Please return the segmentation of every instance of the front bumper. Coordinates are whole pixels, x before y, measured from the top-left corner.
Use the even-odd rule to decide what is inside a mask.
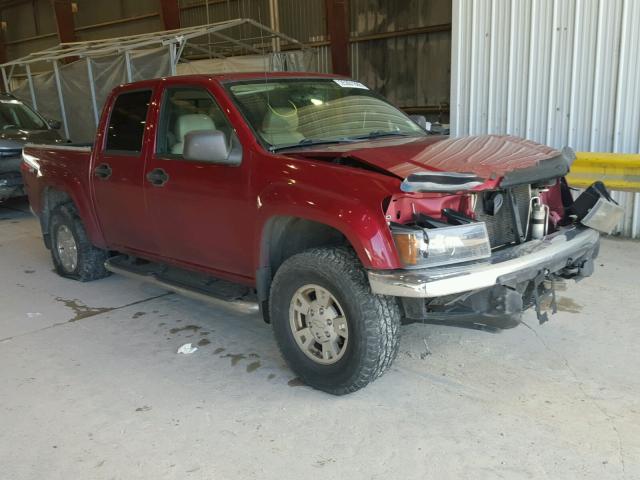
[[[502,250],[493,253],[489,260],[461,265],[413,270],[369,271],[368,276],[372,291],[377,294],[409,298],[433,298],[477,290],[500,285],[514,285],[533,280],[542,273],[546,275],[567,272],[567,276],[582,269],[584,264],[597,255],[599,244],[599,233],[589,228],[575,226],[560,230],[539,240],[534,240]],[[583,277],[591,272],[582,272]]]
[[[12,172],[8,173],[0,173],[0,201],[11,197],[20,196],[24,195],[23,180],[21,174],[18,172]]]

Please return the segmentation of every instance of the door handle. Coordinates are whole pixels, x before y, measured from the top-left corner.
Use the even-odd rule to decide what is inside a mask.
[[[104,180],[106,180],[111,177],[112,173],[112,170],[109,164],[103,163],[99,165],[94,169],[94,175]]]
[[[156,186],[161,187],[165,185],[169,179],[169,175],[161,168],[157,168],[150,171],[146,174],[146,178],[152,185]]]

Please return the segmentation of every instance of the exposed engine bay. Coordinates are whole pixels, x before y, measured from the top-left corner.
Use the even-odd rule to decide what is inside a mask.
[[[393,195],[383,207],[403,265],[409,269],[449,266],[453,268],[473,262],[494,261],[501,256],[517,255],[516,251],[526,251],[527,245],[542,241],[548,236],[596,216],[608,218],[617,207],[602,184],[591,187],[574,201],[563,177],[549,181],[519,185],[491,190],[452,193],[410,192]],[[429,299],[402,299],[406,319],[467,325],[485,328],[509,328],[519,324],[524,310],[534,307],[541,324],[548,319],[547,308],[556,313],[555,288],[569,278],[578,279],[592,274],[595,250],[554,269],[540,267],[538,271],[520,277],[505,279],[498,285],[477,291]],[[609,234],[611,222],[588,225]],[[605,214],[592,213],[598,209],[606,210]]]

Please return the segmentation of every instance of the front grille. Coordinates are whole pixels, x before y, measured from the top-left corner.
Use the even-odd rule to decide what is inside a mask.
[[[491,246],[493,248],[516,242],[517,238],[517,233],[514,226],[512,206],[507,196],[507,191],[501,191],[503,198],[503,202],[502,206],[495,215],[486,214],[484,202],[486,194],[479,194],[475,210],[476,220],[485,222],[487,229]],[[531,189],[529,185],[521,185],[512,188],[513,193],[519,213],[521,229],[523,234],[527,231],[527,227],[529,220],[529,212],[531,196]]]

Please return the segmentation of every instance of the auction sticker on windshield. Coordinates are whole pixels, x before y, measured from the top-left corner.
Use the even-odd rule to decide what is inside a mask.
[[[361,83],[356,81],[350,80],[334,79],[334,82],[344,88],[355,88],[364,89],[368,90],[368,87]]]

